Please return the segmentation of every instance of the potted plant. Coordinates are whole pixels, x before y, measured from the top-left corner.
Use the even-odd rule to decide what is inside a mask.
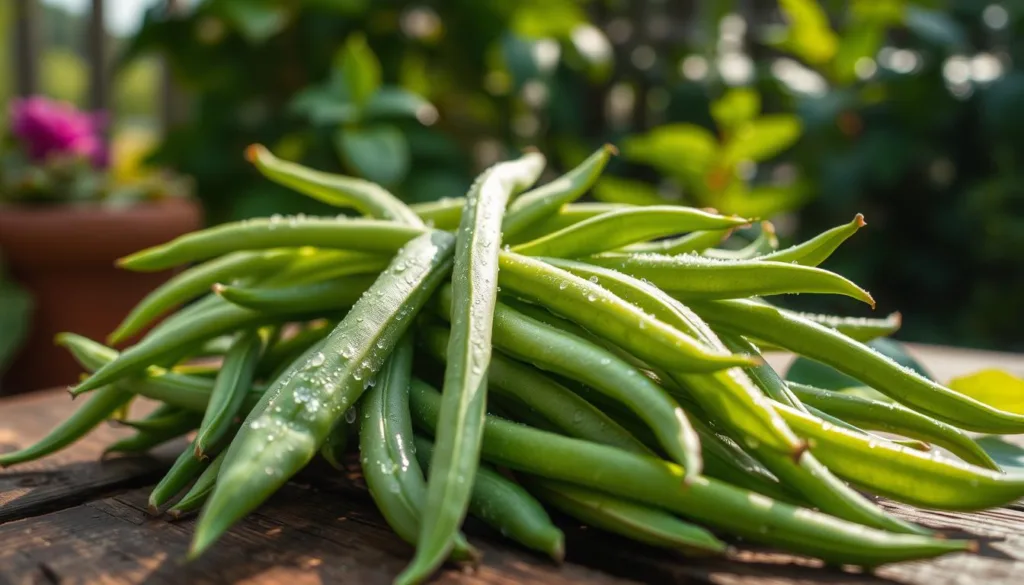
[[[113,268],[115,259],[138,248],[158,244],[201,226],[201,209],[188,195],[188,184],[183,179],[163,173],[147,173],[127,181],[115,179],[109,169],[109,148],[103,134],[106,118],[101,114],[80,112],[70,105],[38,96],[11,102],[8,134],[0,148],[0,249],[6,268],[0,279],[6,290],[24,290],[17,303],[0,302],[0,322],[19,324],[27,320],[25,340],[9,353],[10,364],[0,380],[0,393],[10,393],[73,383],[80,369],[53,345],[53,336],[61,330],[81,330],[102,338],[116,326],[120,317],[146,293],[168,277],[168,273],[135,274]],[[0,329],[0,348],[15,346],[21,327]],[[0,368],[7,361],[0,355]]]

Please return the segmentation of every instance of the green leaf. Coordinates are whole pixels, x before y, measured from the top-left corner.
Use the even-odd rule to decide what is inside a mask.
[[[716,203],[716,207],[722,212],[750,218],[769,218],[779,213],[797,209],[814,198],[814,191],[806,183],[797,183],[786,186],[760,186],[748,190],[744,188],[735,186],[726,191]]]
[[[885,31],[883,25],[863,24],[850,29],[841,40],[832,64],[833,76],[836,82],[844,85],[856,80],[855,65],[859,59],[873,57],[877,52],[883,40]]]
[[[828,17],[820,5],[815,0],[780,0],[779,4],[790,25],[784,39],[777,44],[781,48],[789,51],[811,65],[822,65],[829,62],[835,54],[838,46],[838,38],[829,26]]]
[[[574,27],[569,36],[569,44],[591,81],[598,82],[608,80],[614,68],[614,49],[603,31],[593,25],[585,23]]]
[[[535,39],[551,37],[558,38],[568,38],[575,26],[587,23],[587,17],[579,3],[574,0],[531,0],[518,2],[514,14],[511,27],[516,34],[528,38]]]
[[[785,375],[786,380],[831,390],[841,390],[849,388],[863,386],[861,382],[826,365],[800,356],[791,365]],[[879,338],[866,343],[869,347],[890,358],[900,365],[916,372],[929,379],[934,379],[918,361],[909,355],[900,343],[888,338]]]
[[[283,30],[288,24],[290,16],[290,10],[283,5],[265,0],[225,0],[219,4],[224,18],[244,37],[251,43],[261,43]]]
[[[342,129],[335,136],[335,144],[344,164],[354,173],[368,180],[386,186],[393,186],[402,180],[408,172],[410,164],[409,146],[404,136],[396,127],[379,125],[367,128]]]
[[[427,125],[437,118],[437,112],[433,105],[419,95],[398,87],[384,87],[373,93],[366,105],[363,116],[368,119],[391,118],[414,118]]]
[[[760,95],[754,90],[749,88],[736,88],[727,92],[718,100],[711,104],[711,114],[721,130],[730,131],[735,128],[754,119],[760,113],[761,107]]]
[[[28,335],[33,305],[31,297],[27,292],[11,280],[5,278],[0,273],[0,373],[4,372]]]
[[[381,66],[379,61],[368,44],[364,35],[360,33],[354,33],[348,37],[344,46],[335,54],[334,63],[334,78],[341,87],[346,97],[361,110],[381,85]]]
[[[996,369],[986,369],[971,374],[953,379],[948,384],[949,388],[996,408],[1010,412],[1024,414],[1024,380],[1004,371]]]
[[[612,177],[602,177],[593,188],[593,197],[600,201],[614,203],[623,203],[635,205],[654,205],[665,204],[666,200],[659,195],[655,187],[644,182]]]
[[[762,117],[739,127],[729,139],[723,154],[723,158],[728,165],[744,160],[761,161],[769,159],[792,145],[799,137],[801,133],[801,122],[795,115],[781,114]]]
[[[938,10],[930,10],[914,6],[907,6],[905,14],[905,21],[906,27],[924,41],[952,50],[959,50],[967,47],[967,38],[965,30],[951,17],[945,12]]]
[[[344,99],[335,88],[328,86],[313,86],[304,89],[292,98],[287,109],[294,114],[306,117],[315,125],[332,125],[357,121],[360,113],[354,104]]]
[[[666,174],[683,177],[691,181],[700,180],[710,168],[718,151],[718,144],[713,134],[704,128],[691,124],[670,124],[656,128],[645,134],[629,137],[623,142],[622,149],[626,159],[651,165]]]
[[[976,441],[989,456],[1001,467],[1004,472],[1017,474],[1024,473],[1024,447],[1009,442],[1001,436],[992,435],[978,437]]]

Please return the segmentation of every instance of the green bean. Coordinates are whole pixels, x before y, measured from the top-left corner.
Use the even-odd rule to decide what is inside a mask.
[[[462,210],[465,204],[465,198],[459,197],[457,198],[443,198],[435,201],[413,204],[409,206],[427,225],[436,229],[449,230],[455,229],[460,223]]]
[[[857,214],[850,223],[831,229],[809,240],[785,249],[762,256],[761,259],[778,262],[788,262],[808,266],[818,266],[828,258],[841,244],[866,225],[862,214]]]
[[[349,446],[350,435],[353,425],[349,422],[350,412],[354,414],[357,407],[353,406],[345,414],[336,421],[320,448],[319,452],[322,458],[329,464],[336,469],[342,471],[346,470],[345,459],[345,455]]]
[[[221,467],[225,455],[221,453],[212,460],[189,490],[168,512],[172,519],[178,519],[185,514],[199,509],[212,491]]]
[[[970,511],[1002,506],[1024,496],[1024,474],[1006,474],[982,468],[942,456],[939,452],[926,453],[882,441],[844,429],[782,405],[776,405],[777,409],[797,433],[812,439],[812,451],[832,470],[852,483],[874,493],[920,507],[950,510]]]
[[[316,345],[275,381],[252,411],[228,449],[215,488],[198,522],[190,553],[193,558],[206,549],[232,524],[259,505],[313,458],[337,419],[358,399],[421,307],[450,269],[453,238],[449,233],[434,231],[418,237],[402,248],[386,270],[321,345]]]
[[[285,314],[294,313],[297,307],[302,307],[305,312],[310,313],[318,311],[340,309],[351,306],[354,300],[352,294],[367,290],[374,280],[376,275],[360,275],[339,277],[315,283],[277,288],[251,288],[217,284],[213,288],[214,292],[232,304],[258,312],[276,314]]]
[[[895,333],[900,329],[902,322],[902,315],[898,312],[894,312],[882,319],[874,318],[844,317],[840,316],[815,314],[802,312],[793,312],[783,309],[779,310],[785,313],[791,313],[799,317],[833,329],[857,341],[866,342],[882,337],[887,337]]]
[[[798,553],[812,555],[831,562],[871,566],[974,549],[977,545],[972,542],[931,538],[919,535],[895,534],[850,523],[807,509],[795,507],[704,477],[698,477],[685,490],[678,487],[684,471],[673,463],[629,453],[610,447],[532,429],[487,416],[482,447],[483,456],[494,463],[537,476],[570,483],[666,509],[756,542],[778,545]],[[440,398],[437,391],[414,379],[411,389],[411,406],[414,423],[428,432],[436,426]]]
[[[694,303],[692,308],[715,325],[746,335],[752,335],[833,367],[903,404],[965,430],[1001,434],[1024,433],[1024,415],[1000,410],[947,388],[897,364],[892,360],[832,329],[764,304],[743,300]]]
[[[408,388],[411,377],[413,354],[411,340],[406,336],[400,341],[360,403],[363,416],[359,431],[360,460],[364,478],[372,498],[388,524],[403,540],[415,545],[419,532],[427,488],[422,470],[415,454],[414,439],[408,404]],[[453,558],[465,560],[480,557],[459,534],[452,552]]]
[[[117,422],[121,425],[129,427],[137,431],[148,432],[162,432],[177,425],[178,421],[177,415],[180,410],[179,406],[165,404],[161,404],[156,411],[139,420],[121,420]]]
[[[534,478],[527,482],[530,490],[546,503],[588,525],[654,546],[681,550],[685,553],[699,555],[722,554],[728,549],[726,545],[705,529],[683,521],[662,510],[611,496],[564,482]]]
[[[506,237],[502,240],[509,245],[512,245],[531,240],[562,229],[579,222],[616,209],[624,209],[632,207],[624,204],[592,202],[566,204],[554,214],[537,221],[526,227],[514,237]]]
[[[589,263],[614,269],[638,278],[643,278],[676,297],[683,299],[715,299],[773,295],[789,293],[827,293],[848,296],[874,306],[871,295],[840,275],[816,268],[784,263],[758,260],[724,261],[692,255],[668,256],[651,254],[644,255],[602,254],[586,259]]]
[[[228,223],[183,235],[170,242],[137,252],[118,261],[119,266],[136,271],[158,271],[186,263],[214,257],[236,251],[298,246],[310,246],[366,252],[393,253],[410,240],[423,233],[423,229],[382,220],[297,217],[254,219]]]
[[[614,354],[594,344],[543,324],[499,303],[494,312],[494,346],[512,357],[532,364],[541,369],[578,380],[616,400],[641,418],[657,436],[659,443],[674,460],[691,464],[691,470],[687,480],[699,473],[700,463],[699,441],[682,409],[664,390]],[[443,287],[436,298],[442,316],[448,315],[452,305],[449,287]]]
[[[749,365],[753,362],[748,356],[735,356],[725,351],[718,352],[701,344],[695,339],[651,316],[599,285],[561,269],[551,263],[503,251],[500,256],[500,282],[505,289],[521,297],[542,305],[572,320],[600,336],[614,340],[617,344],[638,357],[655,365],[676,370],[705,372],[718,370],[737,365]]]
[[[162,444],[187,434],[197,428],[201,420],[201,415],[197,412],[186,410],[182,410],[176,415],[177,419],[176,424],[160,430],[144,431],[137,431],[134,435],[117,441],[106,448],[103,453],[103,457],[113,453],[141,453],[146,452]]]
[[[220,372],[220,366],[219,362],[189,362],[187,363],[178,363],[169,369],[172,373],[214,378]],[[216,356],[203,356],[206,357],[219,357],[224,354],[219,354]]]
[[[650,206],[638,208],[630,208],[612,211],[583,221],[563,229],[513,247],[512,252],[530,256],[579,257],[615,249],[633,243],[693,230],[721,229],[746,224],[749,220],[736,217],[729,217],[708,213],[697,209],[674,206]]]
[[[485,465],[480,465],[474,475],[468,509],[470,514],[499,531],[502,535],[510,538],[529,548],[542,552],[558,562],[563,560],[565,551],[563,534],[552,522],[545,510],[526,490]],[[429,469],[434,448],[430,441],[420,436],[415,436],[415,454],[421,465]]]
[[[420,531],[413,560],[397,578],[396,583],[410,583],[422,581],[440,565],[448,555],[455,535],[468,509],[472,481],[479,461],[479,442],[483,418],[486,412],[487,372],[490,362],[493,309],[497,301],[498,263],[503,215],[509,199],[534,183],[543,170],[545,158],[537,153],[529,153],[515,161],[495,165],[480,175],[468,192],[457,237],[451,289],[453,297],[451,317],[451,335],[447,351],[440,430],[430,469]]]
[[[308,324],[294,335],[288,338],[281,340],[272,347],[265,351],[257,367],[257,377],[261,378],[266,377],[280,368],[287,365],[313,344],[323,340],[337,324],[323,320],[317,320]],[[276,376],[270,376],[271,380]]]
[[[617,152],[611,144],[605,144],[577,166],[560,177],[544,185],[527,192],[511,203],[502,224],[502,229],[505,238],[511,242],[528,227],[554,214],[565,205],[577,199],[593,186],[613,154]]]
[[[964,431],[894,402],[885,402],[845,393],[819,389],[796,383],[788,384],[801,402],[814,406],[825,412],[865,429],[885,431],[928,442],[944,447],[967,462],[999,471],[999,465]]]
[[[770,364],[765,361],[758,365],[745,368],[745,372],[750,378],[767,396],[776,401],[800,410],[806,410],[800,400],[795,397],[790,389]],[[719,338],[732,352],[755,356],[760,356],[760,352],[756,346],[741,336],[726,333],[719,334]]]
[[[0,454],[0,468],[38,459],[63,449],[87,434],[132,399],[133,395],[113,386],[106,386],[99,389],[89,400],[37,442],[14,452]]]
[[[622,248],[617,251],[621,253],[642,254],[653,253],[657,254],[672,255],[690,253],[699,253],[718,245],[731,235],[732,229],[723,230],[698,231],[678,237],[634,244]]]
[[[210,287],[217,282],[227,282],[242,276],[262,276],[272,271],[280,269],[295,259],[297,252],[290,250],[267,250],[254,252],[246,251],[232,253],[209,261],[184,271],[169,280],[150,293],[137,304],[108,338],[108,344],[117,344],[140,331],[158,317],[175,306],[191,300],[209,291]]]
[[[376,218],[392,220],[414,226],[422,227],[423,223],[419,217],[395,196],[379,185],[362,179],[317,171],[293,162],[278,159],[265,146],[253,144],[245,149],[245,157],[268,179],[308,196],[331,205],[342,207],[352,207],[364,214]]]
[[[737,250],[730,250],[711,248],[703,251],[702,255],[711,258],[726,260],[740,260],[763,259],[769,254],[777,250],[779,242],[776,237],[775,228],[770,222],[764,221],[761,225],[761,231],[757,237],[746,246]]]
[[[495,353],[492,357],[488,375],[489,388],[517,400],[537,413],[560,431],[572,436],[614,446],[627,451],[646,454],[651,453],[644,445],[611,418],[569,389],[532,367]],[[443,360],[448,342],[448,331],[439,327],[426,327],[419,330],[424,347],[435,357]]]
[[[258,332],[250,330],[240,333],[225,357],[219,373],[215,380],[210,399],[194,442],[194,452],[196,459],[206,459],[208,450],[217,446],[231,429],[235,417],[240,413],[253,382],[256,366],[262,352],[263,342]]]
[[[741,370],[732,369],[715,372],[710,375],[692,375],[678,372],[661,372],[662,383],[684,384],[692,396],[707,410],[713,414],[746,444],[765,444],[768,448],[792,455],[802,451],[805,447],[775,412],[763,394]],[[548,259],[550,263],[591,282],[597,279],[597,284],[635,305],[642,313],[650,313],[654,318],[694,338],[700,339],[705,346],[717,348],[724,354],[728,351],[710,327],[685,306],[650,284],[612,270],[575,261]]]
[[[830,423],[837,427],[844,428],[852,432],[867,436],[879,441],[885,442],[908,447],[918,451],[929,452],[932,450],[932,446],[925,442],[917,440],[887,438],[870,432],[825,412],[811,405],[803,404],[805,411],[809,414],[822,420]]]
[[[194,454],[196,445],[194,440],[189,446],[185,448],[165,475],[151,491],[148,501],[148,511],[154,515],[158,514],[160,509],[194,479],[201,475],[209,463],[209,459],[197,459]]]

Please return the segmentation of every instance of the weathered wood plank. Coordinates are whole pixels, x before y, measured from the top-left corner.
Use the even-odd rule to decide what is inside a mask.
[[[131,430],[102,424],[92,433],[71,447],[43,459],[0,470],[0,522],[32,515],[87,501],[119,489],[147,484],[155,481],[173,453],[175,446],[169,445],[157,450],[149,457],[114,458],[104,461],[99,461],[104,448],[115,440],[130,434]],[[0,402],[0,452],[8,452],[30,445],[45,435],[58,423],[74,411],[83,401],[72,401],[62,389],[8,398]],[[140,403],[132,412],[145,412],[151,405]]]

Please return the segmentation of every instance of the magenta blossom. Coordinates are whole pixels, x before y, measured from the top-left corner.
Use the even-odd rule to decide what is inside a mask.
[[[106,123],[106,116],[100,112],[92,114],[79,111],[69,104],[50,100],[42,97],[32,97],[24,100],[13,100],[10,111],[12,133],[20,139],[30,157],[35,161],[43,161],[52,156],[80,156],[90,161],[95,168],[104,168],[108,163],[108,150],[101,133]]]

